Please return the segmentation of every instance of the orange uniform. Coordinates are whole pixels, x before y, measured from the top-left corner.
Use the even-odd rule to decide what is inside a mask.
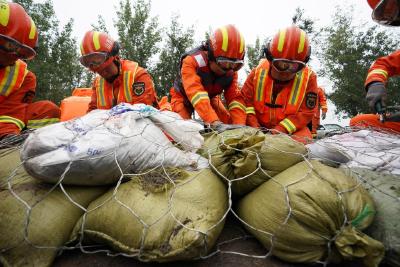
[[[323,113],[327,113],[328,110],[327,105],[327,101],[325,93],[323,89],[324,88],[318,87],[317,107],[318,107],[316,112],[312,120],[312,129],[311,131],[313,135],[316,135],[318,126],[320,125],[320,117],[321,109]]]
[[[316,75],[307,65],[302,71],[298,72],[293,80],[283,83],[279,83],[273,80],[270,74],[270,62],[264,58],[257,67],[251,71],[242,88],[242,93],[244,97],[247,108],[247,125],[254,127],[262,127],[279,130],[297,136],[302,137],[312,138],[311,133],[307,127],[307,125],[312,119],[317,109],[317,97],[318,91]]]
[[[181,60],[181,69],[180,76],[174,83],[174,87],[170,90],[172,110],[179,114],[185,119],[190,119],[192,112],[196,111],[205,123],[211,123],[215,121],[220,121],[227,123],[245,125],[246,121],[246,115],[244,101],[239,89],[237,81],[238,77],[237,72],[231,70],[222,76],[217,76],[210,70],[209,65],[208,52],[199,47],[184,55]],[[223,91],[228,111],[225,106],[220,96]]]
[[[123,102],[132,104],[143,103],[158,108],[157,96],[154,88],[154,84],[151,77],[144,68],[141,67],[135,62],[127,60],[120,60],[121,64],[118,77],[111,83],[107,82],[103,77],[97,76],[93,84],[93,89],[92,96],[88,111],[89,112],[95,109],[109,109],[118,104]]]
[[[25,128],[38,128],[59,121],[60,113],[60,109],[53,103],[49,101],[40,101],[32,103],[35,94],[36,82],[36,78],[34,74],[27,69],[26,63],[21,60],[17,60],[15,64],[0,69],[0,138],[9,134],[18,134]]]
[[[365,82],[365,86],[367,86],[373,82],[382,82],[386,84],[389,77],[395,76],[400,74],[400,50],[398,50],[389,55],[379,58],[374,62],[370,68]],[[400,132],[400,122],[391,122],[389,121],[382,123],[379,120],[379,116],[374,114],[363,114],[355,117],[350,120],[350,126],[369,126],[376,127],[384,129],[394,130]]]

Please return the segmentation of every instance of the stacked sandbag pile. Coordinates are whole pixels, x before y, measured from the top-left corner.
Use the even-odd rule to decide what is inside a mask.
[[[72,241],[83,240],[83,244],[106,244],[115,251],[122,252],[131,256],[136,256],[139,260],[160,262],[195,259],[207,255],[212,248],[224,225],[225,216],[228,211],[228,201],[227,190],[219,178],[208,169],[192,172],[176,168],[170,169],[161,168],[133,178],[128,182],[121,184],[118,188],[114,188],[90,204],[87,212],[78,222],[72,236]]]
[[[0,263],[5,266],[50,266],[58,251],[67,241],[76,222],[83,213],[89,203],[104,192],[107,188],[95,187],[88,188],[76,187],[64,187],[65,192],[59,187],[43,183],[29,176],[21,166],[18,149],[0,150]]]

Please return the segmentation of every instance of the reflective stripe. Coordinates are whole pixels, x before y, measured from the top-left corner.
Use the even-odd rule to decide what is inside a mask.
[[[60,120],[57,118],[47,118],[45,119],[29,120],[27,126],[27,128],[34,128],[34,129],[43,127],[51,124],[58,123]]]
[[[257,87],[256,94],[256,101],[262,101],[265,99],[262,99],[264,95],[264,86],[267,75],[267,70],[263,69],[262,69],[260,74],[259,75],[257,80],[257,84],[256,89]]]
[[[300,40],[298,50],[297,52],[300,54],[301,53],[304,51],[305,41],[305,36],[306,36],[304,31],[301,31],[300,38]]]
[[[8,3],[6,2],[1,1],[0,4],[0,24],[5,27],[7,26],[9,22],[10,12],[10,8]]]
[[[8,116],[3,115],[1,116],[0,117],[0,123],[11,123],[15,124],[21,131],[25,126],[25,123],[22,121],[16,118]]]
[[[222,45],[221,49],[225,52],[227,51],[228,47],[228,32],[226,28],[227,27],[221,27],[220,29],[221,31],[223,40],[222,41]]]
[[[99,34],[100,36],[99,32],[95,32],[97,31],[93,32],[93,41],[95,49],[95,50],[99,50],[100,48],[100,43]]]
[[[285,41],[286,30],[284,29],[285,30],[280,30],[278,45],[277,49],[278,49],[279,52],[282,52],[283,50],[283,48]]]
[[[291,92],[289,99],[289,103],[292,105],[296,105],[297,102],[299,98],[299,90],[301,85],[303,81],[304,73],[304,71],[300,71],[302,72],[297,73],[294,80]]]
[[[16,64],[7,68],[5,76],[4,76],[2,82],[1,80],[0,86],[1,92],[0,90],[0,95],[4,95],[7,96],[10,94],[11,90],[15,84],[16,82],[19,71],[20,64],[18,63],[20,62],[16,62]]]
[[[291,134],[295,132],[296,132],[296,126],[287,118],[285,119],[279,123],[281,125],[287,130],[289,134]]]
[[[132,93],[130,89],[131,89],[130,82],[132,72],[131,71],[127,71],[123,73],[124,86],[124,90],[125,98],[127,101],[128,102],[132,102]]]
[[[240,33],[240,48],[239,52],[242,53],[244,51],[244,47],[245,43],[243,35]]]
[[[368,77],[371,75],[375,74],[379,74],[384,76],[386,80],[388,78],[388,74],[387,71],[386,71],[382,69],[374,69],[376,70],[372,70],[368,75]]]
[[[98,101],[97,105],[101,107],[107,106],[106,105],[105,94],[104,90],[105,90],[104,86],[104,82],[105,82],[104,78],[100,78],[99,81],[99,86],[97,86],[97,101]]]
[[[199,54],[195,56],[194,57],[196,61],[200,68],[201,67],[205,67],[206,65],[206,63],[202,55],[200,54]]]
[[[241,103],[237,101],[232,101],[228,106],[228,110],[231,110],[235,108],[238,108],[246,112],[246,107]]]
[[[209,97],[207,92],[199,92],[195,94],[191,100],[191,102],[194,108],[201,100],[206,100],[210,101]]]
[[[36,26],[33,20],[31,18],[31,26],[29,35],[29,39],[34,39],[34,38],[36,34]]]
[[[253,107],[247,107],[246,110],[246,114],[257,114],[255,112],[255,108]]]

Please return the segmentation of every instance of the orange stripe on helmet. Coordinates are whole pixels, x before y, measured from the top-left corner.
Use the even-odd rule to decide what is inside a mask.
[[[10,7],[8,3],[6,2],[0,1],[0,24],[5,27],[6,26],[8,25],[10,16]]]
[[[29,39],[34,39],[36,35],[37,29],[35,24],[33,20],[31,18],[31,26],[29,35]]]

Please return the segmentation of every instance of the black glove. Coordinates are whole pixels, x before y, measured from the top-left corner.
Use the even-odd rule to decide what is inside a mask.
[[[322,120],[325,120],[326,118],[326,112],[322,112]]]
[[[367,91],[366,99],[367,101],[369,106],[373,113],[383,113],[383,112],[386,108],[387,92],[384,83],[380,82],[374,82],[369,85],[368,84]]]
[[[396,122],[400,122],[400,112],[397,112],[386,116],[386,121]]]

